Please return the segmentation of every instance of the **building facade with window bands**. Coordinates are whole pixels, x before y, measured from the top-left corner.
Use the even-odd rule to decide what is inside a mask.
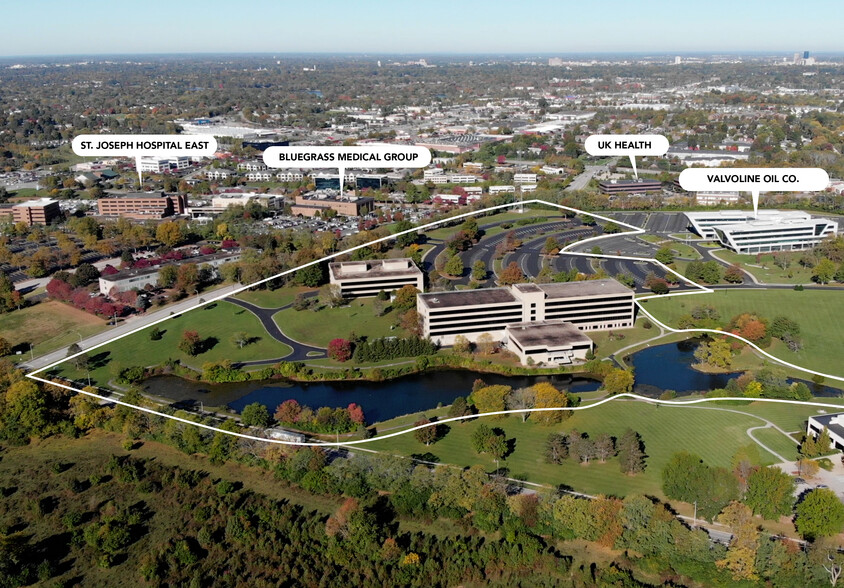
[[[329,271],[330,283],[339,286],[342,297],[349,298],[375,296],[381,291],[388,293],[397,290],[406,285],[412,285],[421,292],[424,286],[424,276],[420,269],[408,258],[329,263]]]
[[[813,218],[810,214],[800,211],[760,210],[757,215],[750,211],[729,211],[695,212],[686,213],[690,228],[702,237],[718,241],[721,245],[741,254],[750,254],[808,249],[816,246],[825,238],[836,235],[838,231],[838,222],[824,218]]]
[[[635,315],[634,292],[614,279],[602,279],[567,283],[539,284],[525,283],[507,287],[421,294],[417,298],[417,308],[422,321],[423,335],[442,345],[452,345],[457,335],[462,335],[473,342],[486,332],[497,340],[503,340],[508,325],[560,319],[583,331],[629,328],[633,326]]]
[[[504,344],[508,350],[516,354],[523,365],[566,365],[585,361],[589,352],[594,349],[594,342],[574,325],[558,319],[553,320],[510,324],[505,329]]]

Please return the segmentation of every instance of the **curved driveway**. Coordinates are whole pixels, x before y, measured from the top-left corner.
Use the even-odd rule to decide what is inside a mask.
[[[292,339],[284,334],[278,326],[273,317],[277,312],[291,307],[291,304],[276,308],[263,308],[234,297],[227,297],[226,301],[246,309],[258,318],[269,335],[278,341],[291,347],[293,351],[287,355],[279,358],[239,362],[238,366],[270,365],[282,360],[287,361],[302,361],[327,357],[325,349],[301,343]]]

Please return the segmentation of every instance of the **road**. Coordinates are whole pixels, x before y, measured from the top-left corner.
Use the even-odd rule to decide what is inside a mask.
[[[116,326],[82,340],[78,344],[82,349],[87,351],[123,335],[142,328],[171,315],[177,315],[194,308],[208,300],[233,292],[241,287],[238,283],[202,293],[167,306],[161,309],[141,315],[132,316]],[[67,355],[67,346],[23,363],[20,367],[27,370],[37,370],[64,359]]]
[[[565,191],[581,190],[585,189],[589,182],[596,174],[608,172],[610,164],[605,165],[595,166],[586,166],[583,172],[574,178],[574,179],[565,189]],[[610,163],[614,166],[616,160]]]
[[[261,307],[236,298],[228,297],[226,301],[246,309],[258,318],[269,335],[278,341],[290,346],[293,351],[289,354],[280,358],[238,362],[237,367],[260,365],[270,365],[282,360],[287,361],[304,361],[308,359],[326,358],[326,349],[304,344],[292,339],[282,332],[273,318],[277,312],[291,307],[292,304],[270,309]]]

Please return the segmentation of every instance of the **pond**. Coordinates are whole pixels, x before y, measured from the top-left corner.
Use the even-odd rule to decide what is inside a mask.
[[[150,393],[189,407],[202,403],[207,406],[228,406],[238,412],[252,402],[263,403],[272,413],[281,402],[291,399],[314,408],[323,406],[343,407],[355,402],[363,408],[368,423],[378,422],[406,414],[428,410],[451,403],[457,396],[469,396],[474,381],[480,378],[490,385],[502,384],[517,388],[529,386],[541,381],[549,381],[559,388],[575,393],[598,390],[600,383],[594,380],[567,375],[549,376],[505,376],[468,371],[447,369],[411,375],[383,382],[344,381],[303,383],[278,381],[265,381],[219,384],[211,384],[186,380],[172,376],[157,376],[146,381],[143,386]],[[728,381],[739,374],[710,374],[697,371],[692,366],[695,362],[694,353],[699,341],[692,339],[680,342],[649,347],[626,358],[627,362],[635,368],[635,393],[657,398],[665,390],[673,390],[682,395],[725,387]],[[816,396],[837,397],[843,395],[841,390],[804,380],[788,379],[789,383],[803,380]]]
[[[151,378],[144,383],[145,391],[188,406],[196,406],[201,402],[208,406],[226,405],[238,411],[250,403],[259,402],[267,406],[272,414],[282,401],[292,399],[314,408],[324,406],[345,407],[354,402],[363,408],[367,422],[378,422],[406,414],[435,408],[438,404],[449,405],[458,396],[469,396],[475,379],[481,379],[488,385],[504,384],[516,388],[529,386],[541,381],[546,381],[574,393],[598,390],[600,383],[594,380],[563,375],[552,376],[512,377],[461,370],[437,370],[382,382],[339,381],[335,382],[250,382],[223,384],[211,384],[186,380],[172,376],[159,376]]]
[[[635,393],[656,398],[665,390],[673,390],[682,395],[725,387],[730,379],[737,377],[741,373],[713,374],[700,372],[692,367],[695,362],[694,353],[699,343],[695,338],[679,342],[648,347],[629,356],[624,360],[635,368]],[[788,378],[788,382],[802,381],[807,385],[815,396],[838,397],[842,395],[842,390],[835,388],[816,384],[808,380]]]

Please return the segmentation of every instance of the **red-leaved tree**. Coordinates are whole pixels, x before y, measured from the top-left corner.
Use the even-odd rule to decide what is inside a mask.
[[[340,362],[344,362],[350,359],[352,355],[352,346],[350,341],[340,338],[335,338],[329,342],[327,350],[329,358],[333,359]]]

